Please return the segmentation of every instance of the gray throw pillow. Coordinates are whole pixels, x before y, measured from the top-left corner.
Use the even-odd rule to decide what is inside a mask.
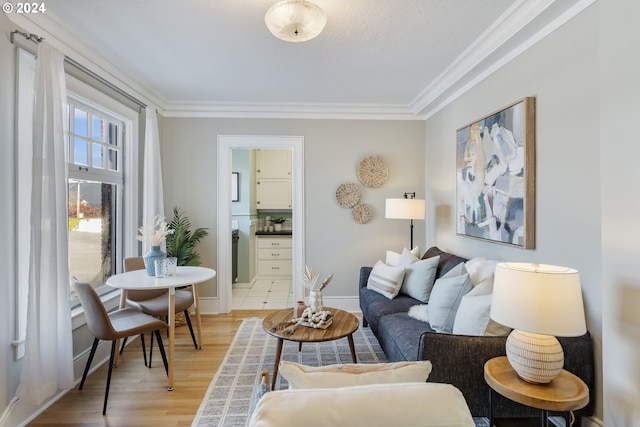
[[[429,300],[429,321],[430,325],[435,331],[440,332],[452,333],[453,328],[457,311],[463,296],[467,294],[473,287],[468,273],[463,275],[449,278],[444,277],[436,280]]]

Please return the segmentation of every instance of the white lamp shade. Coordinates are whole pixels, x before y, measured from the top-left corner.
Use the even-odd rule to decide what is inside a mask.
[[[526,263],[498,263],[495,272],[494,285],[490,316],[494,321],[512,328],[538,334],[558,336],[579,336],[586,333],[586,326],[579,274],[577,270],[569,268],[549,265]]]
[[[386,199],[385,208],[385,218],[394,219],[425,219],[425,200],[421,199],[397,198],[393,198],[391,199]]]
[[[321,33],[325,26],[327,19],[325,14],[320,7],[306,0],[285,0],[277,3],[268,9],[265,15],[265,24],[273,35],[279,39],[291,42],[300,42],[307,41],[314,38]]]

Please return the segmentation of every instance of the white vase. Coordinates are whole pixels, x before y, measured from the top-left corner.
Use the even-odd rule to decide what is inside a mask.
[[[282,230],[282,223],[275,223],[274,226],[275,231],[278,232]]]
[[[318,312],[323,310],[323,304],[322,295],[320,291],[310,291],[309,300],[309,306],[313,312]]]

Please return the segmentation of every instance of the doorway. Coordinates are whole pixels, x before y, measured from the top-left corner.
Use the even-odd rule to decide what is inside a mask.
[[[226,314],[232,310],[232,285],[233,281],[232,266],[232,155],[234,149],[265,149],[290,150],[292,158],[292,193],[291,197],[292,207],[291,217],[292,223],[292,283],[301,283],[304,263],[304,207],[303,136],[259,136],[219,135],[218,140],[218,203],[217,274],[219,311]],[[293,286],[293,293],[292,300],[296,301],[303,297],[303,290],[298,286]]]

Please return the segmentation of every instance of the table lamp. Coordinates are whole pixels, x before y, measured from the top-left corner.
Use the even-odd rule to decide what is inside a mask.
[[[509,262],[497,264],[495,272],[494,285],[490,317],[495,321],[513,329],[506,342],[506,351],[509,362],[520,378],[534,384],[547,384],[560,373],[564,364],[564,352],[556,337],[582,336],[586,331],[583,303],[578,270],[569,268],[542,264]]]
[[[394,198],[386,199],[385,208],[385,218],[392,219],[410,219],[410,245],[409,249],[413,248],[413,219],[425,219],[425,200],[415,198],[415,192],[410,193],[404,193],[403,198]]]

